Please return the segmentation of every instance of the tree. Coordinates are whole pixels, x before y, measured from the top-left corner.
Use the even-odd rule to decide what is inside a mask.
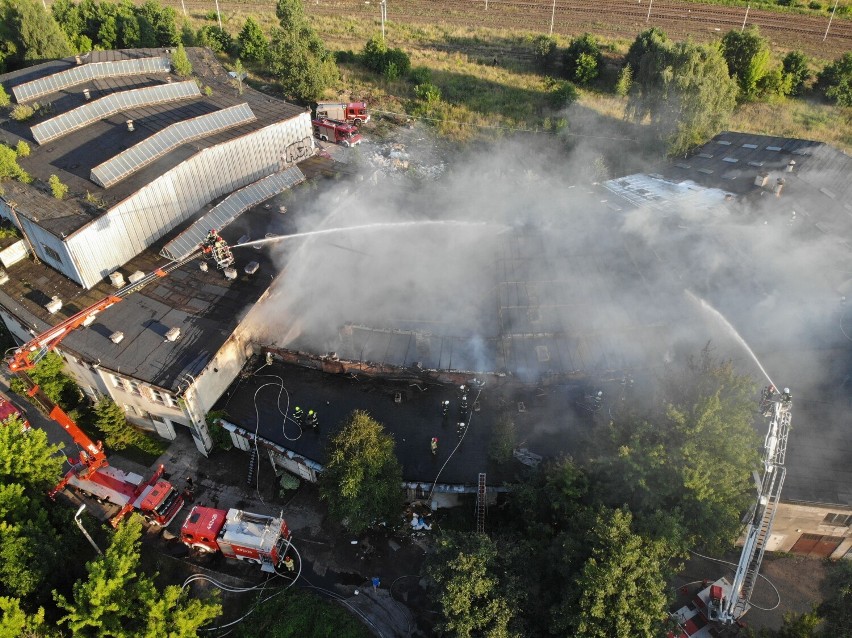
[[[273,34],[269,50],[268,69],[279,82],[285,96],[302,101],[313,102],[322,96],[323,92],[339,78],[338,70],[332,55],[327,52],[322,42],[313,30],[307,29],[299,31],[276,30]]]
[[[384,66],[385,56],[388,50],[384,39],[377,35],[373,35],[366,43],[362,52],[361,56],[365,66],[369,69],[377,73],[382,73]]]
[[[7,179],[15,179],[26,183],[32,180],[26,171],[22,169],[18,163],[18,155],[15,150],[4,144],[0,143],[0,181]]]
[[[19,599],[11,597],[0,596],[0,638],[35,638],[46,635],[44,624],[44,609],[40,608],[33,614],[28,614],[21,608]]]
[[[69,600],[59,592],[54,592],[54,597],[59,608],[68,613],[58,621],[73,632],[73,636],[131,636],[179,638],[195,637],[198,629],[221,612],[221,605],[213,600],[190,600],[178,586],[168,586],[162,593],[157,591],[153,579],[140,571],[140,540],[143,526],[141,517],[135,514],[125,520],[115,532],[104,554],[87,563],[88,578],[75,583],[73,587],[73,599]]]
[[[681,154],[703,143],[724,128],[736,104],[737,82],[729,75],[726,63],[717,47],[684,42],[671,45],[657,38],[652,38],[647,52],[641,56],[626,109],[627,116],[637,122],[649,117],[657,127],[658,135],[665,142],[669,155]]]
[[[3,39],[9,38],[10,45],[3,47],[8,51],[14,49],[14,59],[18,62],[30,62],[55,59],[71,55],[72,49],[66,36],[53,17],[40,2],[33,0],[2,0],[0,7],[0,23],[5,24],[0,34]]]
[[[517,440],[517,433],[515,425],[509,413],[504,411],[497,419],[491,433],[491,440],[489,444],[489,458],[495,462],[501,464],[512,460],[514,448]]]
[[[141,6],[137,7],[135,11],[138,23],[139,35],[139,46],[148,47],[169,47],[177,45],[180,41],[176,20],[176,13],[173,8],[165,6],[154,0],[147,0]]]
[[[839,106],[852,106],[852,52],[847,52],[840,58],[825,66],[818,76],[817,85],[827,98]]]
[[[496,573],[503,571],[498,565],[498,549],[489,537],[479,534],[466,536],[445,534],[439,539],[437,552],[427,571],[436,585],[433,596],[442,609],[441,629],[459,638],[469,638],[473,636],[488,636],[494,638],[506,638],[517,635],[509,628],[516,611],[515,606],[506,593]]]
[[[576,629],[572,634],[586,638],[652,638],[663,635],[663,621],[668,617],[666,587],[668,572],[666,565],[672,553],[664,539],[651,541],[635,534],[631,531],[632,515],[625,509],[601,512],[591,533],[592,556],[586,561],[578,581],[579,589],[583,592],[579,602],[579,609],[573,623]]]
[[[401,482],[402,478],[400,465],[394,453],[394,443],[392,438],[384,433],[382,426],[364,411],[354,411],[342,429],[331,439],[327,453],[328,461],[320,483],[321,498],[329,503],[329,513],[338,520],[344,521],[347,529],[358,534],[379,520],[395,521],[399,514],[402,502]]]
[[[563,63],[567,78],[571,81],[581,85],[587,84],[598,76],[603,60],[602,53],[595,37],[588,32],[572,40],[563,57]]]
[[[172,53],[172,67],[177,75],[184,77],[191,75],[193,70],[185,49],[182,43],[176,47]]]
[[[60,178],[57,175],[53,174],[49,177],[48,183],[50,187],[53,197],[61,201],[67,194],[68,190],[68,186],[61,182]]]
[[[0,107],[5,107],[9,106],[10,102],[10,97],[3,86],[0,84]]]
[[[727,63],[730,74],[736,78],[739,89],[739,97],[743,100],[754,100],[759,94],[760,82],[769,71],[770,49],[768,41],[760,35],[757,27],[750,27],[744,31],[732,30],[725,34],[722,40],[722,53]]]
[[[15,150],[17,157],[28,157],[31,152],[30,146],[23,140],[19,140],[16,145]]]
[[[790,95],[801,95],[804,91],[807,83],[810,78],[810,71],[807,56],[801,51],[790,51],[783,59],[782,66],[784,74],[790,78]]]
[[[286,31],[302,31],[307,25],[307,21],[304,12],[303,4],[301,0],[277,0],[276,7],[276,16],[282,29]]]
[[[121,407],[108,398],[102,398],[94,407],[96,418],[95,425],[104,435],[104,442],[109,449],[119,450],[137,444],[142,435],[128,423],[124,412]]]
[[[619,72],[615,88],[615,93],[621,97],[625,97],[629,94],[633,79],[633,68],[627,63]]]
[[[629,48],[625,58],[625,65],[631,67],[634,71],[640,68],[640,64],[643,57],[647,54],[653,54],[663,51],[668,51],[671,47],[671,43],[664,31],[657,27],[653,27],[642,32],[637,36]]]
[[[832,564],[824,585],[828,594],[823,602],[819,607],[819,613],[825,620],[823,635],[827,637],[845,635],[852,626],[852,563],[847,560],[841,560]]]
[[[12,417],[0,426],[0,476],[3,484],[17,483],[34,486],[38,489],[54,485],[60,476],[64,460],[60,453],[62,446],[49,444],[46,433],[42,430],[32,429],[27,432],[22,431],[22,421],[17,417]]]
[[[551,78],[545,78],[545,84],[548,90],[547,100],[552,109],[566,109],[578,99],[579,95],[576,86],[571,82],[564,80],[558,80]]]
[[[54,403],[62,403],[69,406],[79,400],[79,390],[70,377],[63,372],[64,362],[57,352],[48,352],[28,373],[30,377],[39,387],[44,394]],[[19,377],[13,377],[10,381],[10,388],[15,392],[24,396],[29,389]]]
[[[544,72],[548,72],[552,70],[555,63],[557,55],[557,42],[555,38],[551,36],[539,35],[533,40],[532,45],[534,62],[539,69]]]
[[[246,20],[244,25],[237,38],[240,57],[252,62],[261,62],[265,60],[268,53],[268,42],[263,32],[257,22],[250,16]]]
[[[200,28],[196,34],[196,42],[197,46],[210,48],[213,51],[219,53],[224,52],[230,54],[234,46],[233,39],[227,31],[215,25],[205,25]]]

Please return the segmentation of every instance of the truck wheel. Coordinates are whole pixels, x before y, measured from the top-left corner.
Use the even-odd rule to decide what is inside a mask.
[[[322,141],[328,141],[328,139],[326,135],[320,135],[321,142]]]
[[[357,126],[361,126],[362,124],[362,120],[359,118],[355,118],[354,120],[354,124]]]
[[[350,143],[347,141],[343,141],[342,144],[345,147],[350,147]]]

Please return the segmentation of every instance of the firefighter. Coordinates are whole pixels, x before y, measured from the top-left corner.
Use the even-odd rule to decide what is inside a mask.
[[[294,414],[293,418],[297,424],[302,425],[304,420],[304,413],[302,409],[297,405],[294,410]]]
[[[431,442],[431,452],[434,457],[437,453],[438,447],[438,438],[436,437],[432,437]]]
[[[461,438],[462,438],[464,434],[466,426],[466,422],[458,422],[457,425],[457,433],[460,439]]]
[[[318,425],[318,415],[314,410],[310,409],[307,414],[307,424],[314,429],[316,429]]]
[[[285,567],[288,571],[291,575],[295,570],[294,561],[290,555],[286,555],[283,562]]]
[[[603,396],[603,391],[598,391],[595,395],[593,399],[593,405],[595,411],[599,410],[602,406]]]
[[[462,416],[466,415],[468,408],[468,400],[467,395],[462,395],[459,410],[460,415]]]
[[[781,402],[785,407],[789,407],[792,401],[792,396],[789,388],[785,387],[781,397]]]
[[[448,416],[450,405],[450,400],[446,400],[442,402],[441,407],[441,411],[442,417],[446,418]]]

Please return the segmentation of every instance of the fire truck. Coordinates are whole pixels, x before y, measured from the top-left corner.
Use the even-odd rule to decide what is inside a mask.
[[[370,116],[365,102],[354,102],[350,103],[340,102],[318,102],[316,110],[316,115],[317,119],[327,119],[347,122],[359,126],[370,121]]]
[[[200,255],[210,256],[218,261],[222,256],[233,261],[230,251],[214,230],[191,255],[156,270],[64,320],[13,351],[6,361],[10,371],[23,381],[27,389],[27,394],[40,409],[66,431],[80,449],[78,458],[68,457],[71,468],[49,494],[52,499],[67,486],[99,500],[119,506],[119,512],[109,520],[114,527],[130,512],[136,510],[152,525],[167,526],[183,507],[184,498],[169,482],[162,478],[165,468],[161,465],[148,480],[135,473],[126,473],[109,465],[102,442],[93,442],[60,407],[50,400],[28,374],[40,360],[56,347],[66,335],[78,328],[92,325],[97,315],[153,281],[163,277]]]
[[[329,141],[349,147],[361,143],[362,137],[355,126],[344,122],[327,119],[312,119],[314,136],[324,141]]]
[[[792,399],[788,388],[780,395],[771,384],[763,392],[759,409],[770,421],[764,444],[763,471],[756,500],[749,513],[744,533],[744,543],[732,583],[723,577],[714,582],[705,584],[690,603],[671,615],[678,629],[668,633],[668,638],[707,638],[718,635],[719,626],[739,624],[742,617],[751,607],[750,600],[770,535],[786,472],[784,467],[788,435],[790,430]]]
[[[225,557],[258,563],[262,571],[274,573],[285,557],[290,544],[291,533],[284,519],[251,513],[236,509],[222,510],[197,505],[192,508],[181,529],[181,541],[190,548],[205,553],[221,552]]]

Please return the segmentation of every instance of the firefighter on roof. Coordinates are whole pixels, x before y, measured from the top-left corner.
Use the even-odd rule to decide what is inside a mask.
[[[304,413],[302,409],[297,405],[294,409],[294,414],[293,419],[301,426],[303,423],[304,417]]]
[[[309,409],[307,416],[307,425],[315,429],[318,424],[318,415],[313,409]]]
[[[436,437],[432,437],[431,442],[431,451],[432,455],[436,455],[437,454],[438,446],[438,438]]]

